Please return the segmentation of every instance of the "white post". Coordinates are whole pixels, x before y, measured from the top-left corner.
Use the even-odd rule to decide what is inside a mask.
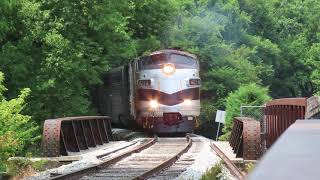
[[[220,129],[220,123],[219,121],[218,126],[216,137],[216,142],[218,139],[218,137]]]

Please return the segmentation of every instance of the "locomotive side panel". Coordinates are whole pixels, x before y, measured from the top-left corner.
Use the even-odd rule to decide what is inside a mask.
[[[123,66],[114,69],[106,74],[103,79],[104,83],[103,86],[99,87],[99,111],[104,115],[112,117],[112,123],[117,124],[121,124],[126,125],[128,124],[128,120],[130,116],[129,93],[128,66]]]
[[[130,119],[131,121],[135,121],[136,117],[136,112],[137,95],[136,91],[137,87],[137,81],[138,77],[137,77],[139,73],[137,67],[137,63],[138,59],[136,59],[131,61],[130,61],[128,69],[129,91],[129,101],[130,115]]]

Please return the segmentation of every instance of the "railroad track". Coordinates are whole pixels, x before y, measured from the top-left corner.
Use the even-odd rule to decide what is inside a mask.
[[[244,180],[245,178],[244,174],[239,170],[236,166],[223,152],[220,148],[213,143],[211,143],[211,147],[216,153],[223,161],[225,163],[227,167],[230,171],[236,178],[240,180]]]
[[[192,139],[188,136],[185,138],[158,138],[156,137],[141,145],[135,148],[122,153],[110,159],[106,160],[101,164],[85,168],[78,171],[53,177],[50,179],[80,179],[84,180],[91,179],[122,179],[120,180],[129,179],[145,179],[149,178],[156,179],[166,179],[169,177],[178,176],[192,161],[188,163],[188,158],[185,158],[186,161],[177,161],[181,155],[188,151],[192,144]],[[170,166],[174,167],[178,166],[179,168],[170,171]],[[103,160],[103,156],[99,158]]]
[[[200,152],[203,148],[205,144],[205,142],[201,140],[194,138],[192,138],[192,145],[187,152],[181,155],[180,158],[169,167],[156,174],[149,178],[151,180],[163,180],[174,179],[181,175],[181,173],[182,173],[187,170],[187,168],[191,166],[195,161]],[[183,176],[182,179],[184,179]]]

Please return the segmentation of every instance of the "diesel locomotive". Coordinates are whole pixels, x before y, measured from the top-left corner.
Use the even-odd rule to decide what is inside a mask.
[[[99,112],[103,115],[112,116],[112,124],[122,124],[128,127],[134,124],[140,127],[156,133],[181,133],[192,132],[196,125],[200,112],[200,92],[201,80],[199,76],[199,62],[196,56],[184,51],[172,49],[166,49],[153,52],[146,56],[135,59],[123,66],[114,69],[107,73],[103,78],[103,85],[97,89],[95,96]]]

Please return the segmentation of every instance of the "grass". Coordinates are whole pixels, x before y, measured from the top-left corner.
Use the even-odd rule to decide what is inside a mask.
[[[251,162],[247,162],[246,164],[245,162],[244,169],[246,173],[250,173],[254,168],[255,167],[255,163]]]
[[[216,180],[227,179],[224,176],[224,174],[222,170],[223,167],[222,162],[220,162],[218,163],[210,169],[206,171],[206,172],[201,178],[201,180]]]
[[[229,141],[231,134],[230,130],[229,132],[227,132],[222,135],[218,138],[220,142],[221,141]]]
[[[44,160],[37,161],[33,162],[27,159],[18,159],[16,160],[12,160],[8,161],[7,166],[7,173],[12,176],[18,175],[21,172],[25,170],[29,170],[32,169],[35,171],[42,171],[46,170],[46,164],[48,164],[48,161]]]
[[[240,162],[236,162],[235,164],[239,169],[241,171],[247,174],[251,172],[255,167],[255,162],[247,162],[244,161]]]
[[[16,159],[12,160],[9,160],[7,163],[7,175],[8,175],[12,178],[9,178],[13,180],[18,179],[22,179],[25,177],[33,175],[39,173],[37,172],[45,171],[45,170],[61,166],[63,163],[58,162],[54,161],[41,160],[37,161],[31,161],[27,159]]]

